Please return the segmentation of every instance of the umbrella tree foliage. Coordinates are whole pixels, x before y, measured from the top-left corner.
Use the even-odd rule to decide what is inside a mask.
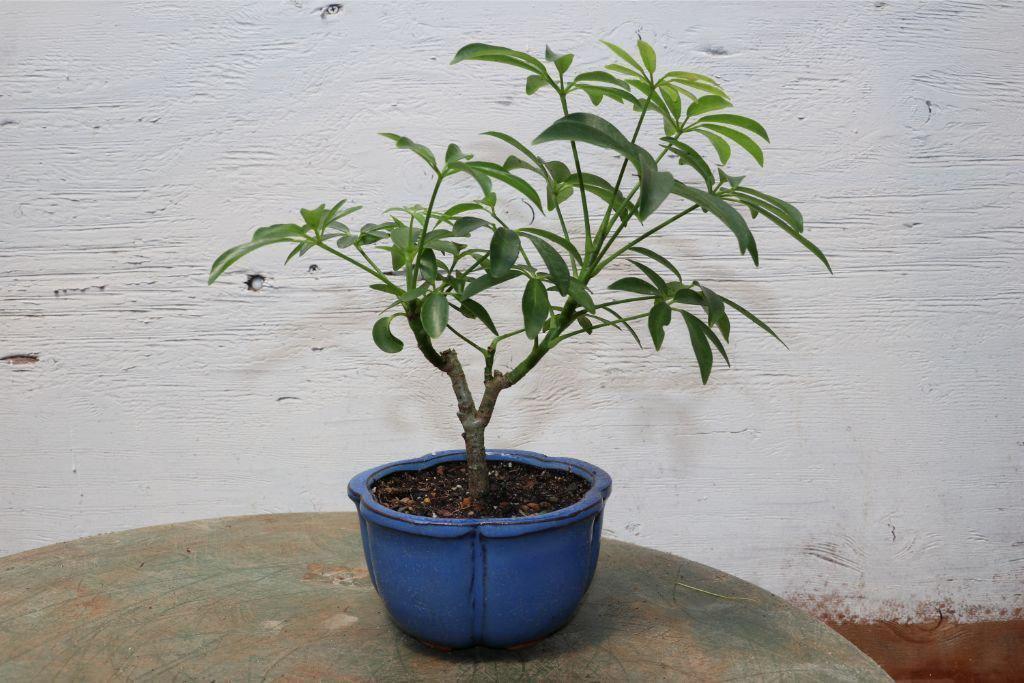
[[[543,60],[517,50],[485,44],[467,44],[451,60],[497,62],[526,72],[526,94],[549,94],[561,115],[528,144],[498,130],[483,133],[507,144],[511,153],[502,163],[480,160],[452,143],[440,154],[399,134],[384,133],[397,147],[419,156],[435,177],[427,204],[389,208],[381,221],[350,227],[349,216],[362,208],[342,202],[301,210],[302,221],[257,228],[250,241],[227,250],[212,264],[210,284],[248,252],[280,243],[292,245],[285,262],[315,249],[326,251],[365,273],[372,288],[393,298],[372,329],[373,342],[386,353],[402,352],[404,344],[394,330],[396,319],[406,324],[425,359],[449,376],[455,393],[468,456],[469,494],[476,499],[488,491],[484,435],[500,393],[518,382],[558,345],[576,336],[608,328],[624,331],[642,345],[636,326],[645,326],[655,349],[661,349],[669,322],[678,317],[693,349],[702,382],[707,383],[717,352],[726,363],[732,313],[744,317],[777,339],[770,327],[745,308],[677,267],[670,256],[656,250],[657,237],[693,211],[711,215],[733,234],[739,251],[758,265],[758,246],[745,213],[780,228],[829,267],[826,257],[804,234],[803,216],[792,204],[753,187],[724,169],[739,151],[763,166],[768,133],[758,121],[732,112],[731,98],[713,78],[688,71],[659,69],[654,48],[639,39],[635,54],[605,41],[614,61],[604,68],[569,74],[575,56],[547,51]],[[511,329],[498,328],[487,307],[488,291],[501,286],[521,288],[521,321]],[[484,357],[483,393],[477,403],[455,349],[439,350],[439,340],[448,332]],[[498,191],[522,197],[550,220],[545,226],[509,225],[498,212]],[[480,198],[446,205],[439,201],[444,182],[460,174],[471,177],[479,187]],[[622,158],[616,177],[610,180],[582,169],[584,147]],[[533,343],[519,362],[503,372],[494,368],[498,346],[521,334]],[[632,131],[626,132],[589,110],[609,103],[631,109],[637,117]],[[598,289],[595,278],[618,261],[626,261],[635,272]],[[477,341],[459,329],[459,318],[473,319],[490,333]],[[645,124],[660,129],[657,145],[650,150],[637,143]],[[583,220],[567,217],[566,202],[576,197]]]

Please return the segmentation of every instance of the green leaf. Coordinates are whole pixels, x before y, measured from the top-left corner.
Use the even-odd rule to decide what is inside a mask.
[[[636,70],[627,67],[617,63],[613,63],[604,67],[610,71],[614,71],[633,78],[640,79],[645,78],[642,67],[638,65]]]
[[[733,114],[711,114],[700,119],[697,123],[718,123],[746,129],[760,136],[766,141],[770,141],[767,132],[761,124],[750,118]]]
[[[491,223],[481,218],[473,216],[463,216],[456,220],[452,228],[453,237],[467,237],[478,228],[491,226]]]
[[[799,232],[803,232],[804,226],[804,220],[801,212],[793,205],[779,198],[743,185],[735,188],[736,194],[745,194],[763,201],[776,208],[778,212],[788,218],[791,225]]]
[[[735,302],[723,296],[719,295],[724,303],[740,313],[749,320],[773,337],[788,349],[788,347],[772,329],[755,315]]]
[[[617,88],[600,85],[586,84],[577,84],[576,88],[584,91],[589,97],[592,103],[596,106],[601,103],[602,98],[607,97],[619,103],[628,102],[635,105],[639,105],[639,101],[633,94],[626,90]]]
[[[681,165],[687,165],[692,167],[699,173],[704,180],[709,192],[713,191],[714,181],[714,177],[710,167],[700,154],[692,147],[677,140],[670,138],[662,138],[668,143],[667,146],[677,157]]]
[[[520,228],[518,232],[528,235],[533,235],[547,240],[565,249],[576,263],[582,265],[582,258],[577,249],[572,243],[563,236],[544,229],[532,227]]]
[[[643,40],[638,40],[637,43],[638,50],[645,67],[649,73],[653,74],[656,68],[656,53],[652,46]]]
[[[647,248],[639,246],[632,246],[629,250],[645,256],[660,264],[675,275],[676,279],[681,279],[681,275],[678,269],[665,257]]]
[[[565,181],[567,187],[576,188],[580,183],[579,179],[582,177],[584,189],[612,206],[618,219],[625,220],[633,216],[637,208],[630,202],[606,180],[597,175],[585,172],[581,175],[571,174]]]
[[[639,347],[643,349],[643,345],[639,337],[636,332],[627,320],[626,320],[608,304],[602,305],[597,307],[606,310],[614,316],[617,322],[625,327]],[[603,322],[604,318],[598,318]]]
[[[470,157],[471,156],[462,151],[460,147],[456,144],[452,143],[448,145],[446,152],[445,159],[446,164],[448,164],[462,160]]]
[[[524,144],[512,136],[502,132],[496,131],[487,131],[482,134],[499,139],[514,147],[522,153],[541,169],[545,166],[544,162],[531,150]]]
[[[541,62],[535,58],[525,53],[507,48],[479,43],[473,43],[462,47],[453,58],[452,64],[467,60],[484,61],[503,63],[519,67],[540,75],[546,74],[546,70]]]
[[[407,225],[396,224],[392,227],[390,236],[391,240],[395,247],[405,252],[410,250],[409,233],[410,229]]]
[[[586,288],[586,284],[575,278],[571,278],[568,285],[569,295],[589,313],[596,313],[596,307],[592,298]]]
[[[443,220],[449,220],[453,217],[462,213],[481,208],[477,202],[462,202],[451,207],[442,214]]]
[[[657,88],[667,108],[665,114],[668,119],[674,123],[679,120],[682,114],[681,107],[681,101],[679,97],[679,92],[674,88],[668,85],[664,85]]]
[[[507,274],[518,259],[520,247],[520,238],[516,232],[507,228],[501,227],[494,231],[490,244],[490,259],[487,271],[489,275],[496,279],[500,278]]]
[[[632,259],[626,259],[643,272],[654,287],[662,294],[667,294],[667,284],[661,276],[647,265]]]
[[[637,70],[637,75],[641,75],[643,72],[643,68],[626,50],[608,41],[601,40],[601,42],[622,60]]]
[[[554,53],[549,47],[545,47],[545,57],[547,61],[554,63],[559,74],[564,74],[571,65],[575,55],[569,54],[560,54]]]
[[[327,215],[327,211],[324,204],[314,209],[300,209],[300,214],[302,215],[306,225],[318,231],[322,228]]]
[[[741,254],[746,253],[749,248],[754,265],[758,264],[756,245],[754,238],[741,214],[718,196],[693,188],[677,181],[673,188],[673,192],[695,203],[703,209],[714,215],[720,220],[734,233],[738,240]]]
[[[531,278],[525,287],[522,300],[522,307],[524,319],[525,334],[530,339],[535,339],[539,333],[550,312],[550,305],[546,289],[540,280]]]
[[[293,238],[301,240],[305,240],[307,233],[307,228],[299,226],[295,224],[277,224],[259,228],[254,231],[251,241],[260,241],[282,238]]]
[[[276,237],[257,241],[253,241],[238,245],[227,250],[220,255],[212,264],[208,280],[208,284],[212,284],[232,265],[244,256],[251,252],[268,245],[286,242],[292,242],[292,239],[285,237]]]
[[[547,78],[546,77],[534,74],[527,77],[525,88],[526,95],[531,95],[537,92],[541,88],[548,84]]]
[[[436,160],[432,152],[425,146],[414,142],[407,137],[392,133],[381,133],[381,135],[395,142],[397,148],[406,149],[412,151],[426,161],[435,172],[439,172]]]
[[[731,156],[731,149],[728,143],[719,136],[706,130],[697,127],[694,131],[704,136],[709,140],[719,156],[721,164],[726,164]]]
[[[573,82],[578,83],[582,81],[603,83],[617,86],[623,89],[628,89],[627,84],[622,80],[604,71],[589,71],[580,73],[576,76]]]
[[[445,294],[439,291],[435,291],[426,296],[423,302],[421,314],[421,318],[424,329],[431,338],[439,338],[444,331],[448,323],[449,307]]]
[[[512,279],[520,275],[519,271],[512,271],[503,276],[498,278],[485,274],[467,283],[461,294],[463,300],[470,298],[492,287]]]
[[[714,291],[702,284],[697,283],[703,293],[708,312],[708,326],[716,326],[725,314],[724,301]]]
[[[424,249],[418,264],[418,277],[426,282],[430,283],[434,281],[437,277],[438,262],[434,251],[430,249]]]
[[[699,366],[702,383],[706,384],[710,375],[713,363],[713,357],[707,337],[704,331],[704,323],[688,312],[682,311],[681,313],[687,326],[691,343]]]
[[[304,254],[303,249],[306,245],[313,246],[308,243],[301,243],[296,245],[292,250],[287,256],[284,262],[286,266],[296,255]],[[212,282],[208,282],[208,284],[212,284]]]
[[[623,291],[643,295],[657,296],[659,293],[655,286],[644,280],[634,276],[627,276],[616,281],[608,286],[608,290]]]
[[[678,71],[670,71],[665,74],[663,78],[693,82],[700,82],[712,85],[718,85],[715,79],[702,74],[676,70]]]
[[[379,291],[391,294],[400,298],[405,296],[406,294],[402,289],[392,283],[374,282],[369,285],[370,288]]]
[[[461,301],[460,311],[465,317],[478,320],[483,324],[495,335],[499,334],[490,315],[482,305],[471,299],[465,299]]]
[[[569,268],[562,256],[546,241],[536,236],[526,233],[528,238],[534,246],[544,262],[550,276],[561,295],[567,295],[570,278]]]
[[[642,221],[656,211],[669,196],[676,181],[672,174],[665,171],[658,171],[653,158],[645,151],[642,158],[644,170],[640,170],[640,201],[637,205],[637,217]]]
[[[552,141],[572,141],[583,142],[615,151],[627,158],[637,170],[640,176],[640,197],[637,208],[637,214],[641,221],[646,219],[664,200],[671,190],[673,180],[671,174],[658,171],[656,161],[646,150],[632,143],[613,125],[597,115],[588,113],[574,113],[563,117],[551,125],[534,140],[534,144]]]
[[[665,327],[671,322],[671,310],[669,306],[662,301],[657,301],[651,308],[647,318],[649,331],[656,350],[660,350],[665,336]]]
[[[788,221],[788,214],[783,214],[779,207],[771,205],[757,198],[746,197],[738,195],[733,196],[740,196],[740,201],[757,208],[763,216],[767,218],[796,240],[809,251],[815,255],[826,267],[831,274],[833,272],[829,262],[822,251],[793,225]]]
[[[760,166],[764,166],[764,156],[763,151],[757,143],[751,138],[745,134],[726,126],[715,124],[702,124],[702,128],[709,129],[719,134],[732,140],[750,154],[757,162]]]
[[[727,365],[731,366],[731,363],[729,359],[724,346],[712,329],[702,321],[694,316],[692,318],[696,321],[704,335],[714,345],[725,361]]]
[[[375,343],[380,349],[388,353],[396,353],[401,351],[404,346],[403,342],[393,335],[390,329],[390,324],[393,318],[398,316],[392,316],[384,317],[377,320],[372,329],[372,336]]]
[[[705,301],[702,295],[688,288],[681,288],[673,293],[673,302],[683,304],[705,306]]]
[[[500,165],[489,162],[474,161],[470,162],[460,162],[452,165],[453,168],[490,177],[506,184],[518,191],[526,197],[543,212],[544,210],[539,196],[536,191],[528,182],[504,169]]]
[[[613,125],[604,119],[594,114],[586,113],[573,113],[560,118],[534,139],[533,144],[539,144],[552,141],[573,141],[584,142],[615,151],[627,157],[633,157],[636,153],[634,147],[624,135]]]
[[[407,303],[413,301],[421,297],[429,290],[429,286],[426,283],[409,291],[402,294],[400,289],[398,299],[400,302]],[[389,291],[386,287],[380,291]]]
[[[704,113],[731,107],[732,105],[728,100],[723,97],[716,95],[707,95],[699,98],[690,104],[687,110],[687,116],[692,117],[699,116]]]

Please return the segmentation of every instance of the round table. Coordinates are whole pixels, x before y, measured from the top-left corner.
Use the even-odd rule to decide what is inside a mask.
[[[418,680],[555,681],[756,680],[859,681],[890,680],[879,667],[842,637],[774,595],[717,570],[664,553],[605,539],[596,576],[576,619],[558,633],[529,648],[512,651],[478,649],[445,653],[433,651],[393,627],[367,576],[354,513],[312,513],[227,518],[139,529],[67,542],[0,559],[0,680],[179,680],[230,681],[266,679],[414,681]]]

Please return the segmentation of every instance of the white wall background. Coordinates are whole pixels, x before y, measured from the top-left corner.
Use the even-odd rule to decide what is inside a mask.
[[[351,508],[343,490],[349,476],[378,462],[460,444],[448,381],[412,352],[386,357],[370,343],[369,328],[383,300],[352,270],[323,257],[283,268],[277,251],[248,259],[213,289],[204,285],[210,259],[258,225],[289,219],[300,208],[348,195],[373,210],[426,198],[430,182],[415,156],[394,150],[375,132],[392,129],[438,147],[456,139],[485,158],[502,158],[505,148],[476,134],[494,126],[528,139],[558,116],[550,98],[522,96],[523,74],[501,65],[447,65],[456,48],[475,40],[541,52],[545,44],[578,54],[577,65],[606,63],[599,37],[630,44],[640,29],[669,65],[710,73],[732,92],[738,109],[765,121],[775,142],[755,183],[799,203],[837,271],[833,277],[777,229],[759,228],[763,265],[755,271],[725,230],[698,216],[659,242],[685,270],[762,313],[789,342],[790,352],[736,318],[731,369],[718,369],[702,388],[684,334],[673,325],[662,354],[639,350],[618,333],[564,346],[522,385],[504,395],[488,443],[583,457],[608,468],[617,483],[606,523],[610,534],[715,565],[792,598],[861,617],[910,617],[940,602],[968,617],[1024,606],[1024,351],[1024,191],[1022,3],[552,3],[346,4],[326,18],[315,1],[276,2],[2,3],[0,18],[0,355],[38,354],[36,363],[0,362],[0,555],[97,532],[211,516]],[[268,277],[261,293],[246,291],[247,273]]]

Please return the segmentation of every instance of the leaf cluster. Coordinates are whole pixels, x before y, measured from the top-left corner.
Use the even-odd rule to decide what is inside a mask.
[[[759,251],[750,222],[761,217],[796,240],[831,269],[824,254],[805,236],[803,216],[791,203],[752,187],[725,171],[737,147],[762,167],[768,132],[753,118],[732,113],[733,101],[718,82],[705,75],[679,70],[660,71],[654,47],[639,39],[635,54],[605,41],[613,59],[606,67],[569,75],[575,56],[546,49],[544,59],[504,47],[474,43],[460,49],[452,62],[495,62],[526,71],[525,94],[551,93],[562,113],[527,144],[497,129],[482,133],[505,143],[510,150],[503,162],[480,160],[452,142],[440,153],[397,133],[382,133],[396,148],[416,154],[434,174],[434,184],[427,204],[387,208],[380,220],[354,227],[346,221],[361,207],[340,203],[301,211],[302,223],[275,224],[255,230],[250,240],[224,252],[211,266],[210,283],[248,253],[271,244],[289,243],[286,261],[315,249],[325,250],[369,276],[371,288],[388,295],[390,302],[371,330],[374,343],[386,353],[400,353],[405,345],[392,326],[396,319],[404,320],[425,357],[440,368],[443,361],[433,342],[448,333],[482,353],[487,380],[493,377],[495,350],[506,340],[521,334],[533,343],[531,351],[504,376],[509,385],[519,380],[549,351],[569,338],[608,327],[626,332],[642,347],[635,324],[644,320],[653,348],[661,350],[671,321],[680,319],[705,384],[717,353],[727,364],[732,311],[775,337],[775,333],[755,315],[683,270],[655,247],[655,237],[695,210],[716,219],[736,238],[739,252],[759,264]],[[500,328],[487,307],[489,291],[500,286],[521,287],[519,323]],[[510,225],[498,213],[499,192],[523,198],[545,218],[540,224]],[[617,179],[608,179],[583,170],[581,150],[584,146],[622,159]],[[455,176],[468,176],[479,189],[478,198],[446,205],[440,197],[444,183]],[[610,102],[637,114],[635,129],[628,135],[599,114],[576,107],[595,108]],[[599,275],[616,263],[634,272],[601,288]],[[650,149],[640,142],[644,122],[659,119],[657,142]],[[490,335],[477,341],[461,329],[465,320],[474,321]],[[572,220],[564,209],[575,195],[584,220]]]

